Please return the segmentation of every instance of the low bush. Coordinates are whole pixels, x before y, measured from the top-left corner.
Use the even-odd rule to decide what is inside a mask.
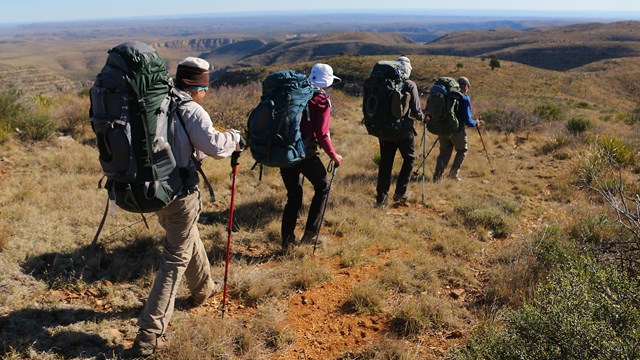
[[[637,157],[634,147],[627,144],[620,139],[616,137],[601,136],[596,139],[596,144],[598,149],[601,150],[601,155],[605,156],[609,160],[620,166],[634,165]]]
[[[476,230],[488,230],[492,232],[494,237],[499,238],[505,238],[513,231],[513,219],[502,209],[490,204],[482,203],[484,204],[463,204],[455,207],[454,212],[460,216],[464,224],[469,227]]]
[[[564,112],[559,104],[554,102],[546,102],[536,106],[534,110],[534,114],[543,120],[548,122],[555,121],[559,121],[563,120],[565,116]]]
[[[583,133],[589,130],[593,127],[589,119],[584,116],[578,116],[570,118],[567,123],[567,129],[571,134],[576,135]]]
[[[536,155],[547,155],[554,152],[558,150],[566,147],[573,142],[571,138],[560,134],[548,139],[540,146],[536,152]]]
[[[533,238],[508,245],[498,254],[491,259],[492,266],[489,274],[489,279],[483,290],[485,307],[490,308],[498,306],[519,306],[532,297],[538,283],[560,265],[573,255],[572,251],[566,240],[566,233],[557,227],[547,227]]]
[[[640,286],[638,279],[609,267],[602,267],[593,260],[581,258],[567,262],[560,272],[551,277],[549,284],[540,286],[536,291],[534,299],[520,310],[508,311],[504,313],[504,324],[493,323],[468,342],[465,348],[454,354],[453,359],[577,359],[640,359],[640,334],[637,330],[640,326]]]
[[[18,134],[19,138],[25,141],[42,141],[50,139],[56,131],[56,127],[54,123],[48,115],[29,113],[16,120],[14,125]]]
[[[483,120],[485,125],[486,129],[507,133],[514,133],[522,131],[529,131],[537,129],[541,124],[540,118],[532,114],[524,112],[519,108],[513,107],[505,109],[504,108],[494,109],[489,109],[480,113],[479,118]]]

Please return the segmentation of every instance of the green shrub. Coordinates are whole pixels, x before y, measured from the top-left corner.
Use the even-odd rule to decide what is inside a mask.
[[[544,121],[561,121],[564,117],[564,113],[562,109],[558,103],[552,102],[547,102],[538,105],[534,110],[534,114],[541,118]]]
[[[597,148],[601,151],[601,155],[607,157],[605,158],[620,166],[634,165],[636,161],[636,154],[633,148],[624,142],[620,138],[603,136],[597,138],[596,142]]]
[[[585,109],[589,108],[589,104],[586,102],[578,102],[580,103],[576,104],[576,107],[580,109]]]
[[[52,137],[56,129],[55,125],[49,116],[38,114],[30,113],[19,119],[18,118],[15,124],[19,137],[23,140],[28,141],[43,141]]]
[[[577,116],[571,118],[567,123],[567,130],[574,135],[577,135],[591,129],[592,125],[589,119],[584,116]]]
[[[22,93],[15,89],[8,89],[0,92],[0,123],[6,123],[11,124],[14,119],[22,115],[27,112],[26,108],[21,104]]]
[[[636,329],[640,329],[640,285],[637,279],[607,267],[601,267],[594,261],[586,258],[567,262],[563,269],[552,277],[549,283],[538,288],[533,301],[520,310],[504,312],[504,326],[494,322],[468,342],[465,348],[454,354],[453,359],[588,359],[592,360],[619,359],[640,359],[640,332]]]

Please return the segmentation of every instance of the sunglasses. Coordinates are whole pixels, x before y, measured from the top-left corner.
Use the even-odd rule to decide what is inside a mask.
[[[207,92],[208,91],[208,87],[195,87],[194,90],[197,91],[203,91]]]

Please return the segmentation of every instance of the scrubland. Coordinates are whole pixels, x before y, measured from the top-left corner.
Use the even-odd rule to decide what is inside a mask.
[[[472,84],[470,94],[475,114],[485,122],[482,132],[486,153],[476,129],[467,129],[470,149],[460,174],[464,181],[421,182],[422,171],[431,179],[438,147],[423,158],[436,139],[428,133],[424,143],[421,123],[416,123],[417,155],[409,202],[374,208],[378,145],[361,124],[361,99],[356,95],[360,84],[377,58],[342,56],[325,60],[345,82],[330,91],[334,109],[331,135],[335,146],[345,159],[334,180],[321,235],[327,241],[313,256],[312,248],[300,246],[287,256],[280,255],[279,228],[286,194],[277,169],[266,168],[261,179],[248,151],[240,157],[229,281],[229,309],[221,319],[219,294],[200,308],[188,309],[186,288],[181,290],[172,324],[178,340],[158,359],[586,359],[639,358],[640,324],[638,190],[640,127],[637,94],[624,88],[624,79],[638,79],[640,62],[635,57],[567,72],[548,71],[505,61],[494,71],[480,58],[412,56],[413,78],[425,93],[435,76],[468,76]],[[101,173],[89,124],[87,94],[28,94],[5,89],[0,95],[0,299],[1,355],[7,359],[122,358],[136,336],[136,320],[158,267],[163,233],[150,214],[148,230],[138,215],[118,210],[108,217],[97,247],[90,246],[106,201],[106,192],[97,186]],[[231,181],[229,160],[205,160],[204,169],[216,189],[216,203],[204,197],[199,227],[216,276],[223,277]],[[248,83],[212,88],[204,102],[217,128],[245,128],[247,114],[260,98],[260,77]],[[310,202],[312,187],[305,182],[305,205]],[[313,63],[291,65],[307,73]],[[300,234],[307,211],[304,206],[299,223]],[[276,68],[260,68],[256,74],[265,74]],[[394,177],[402,160],[396,157]]]

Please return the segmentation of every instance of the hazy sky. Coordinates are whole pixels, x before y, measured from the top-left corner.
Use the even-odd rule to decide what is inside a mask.
[[[190,0],[183,1],[171,0],[109,0],[105,1],[95,0],[0,0],[0,23],[14,23],[116,18],[121,17],[175,15],[192,14],[218,14],[234,12],[291,11],[312,11],[320,13],[337,12],[342,10],[359,11],[382,9],[407,10],[413,9],[430,10],[438,9],[487,10],[511,10],[523,16],[541,11],[550,12],[570,12],[574,13],[583,11],[603,13],[619,12],[622,18],[629,13],[629,19],[637,18],[640,13],[640,0],[572,0],[568,1],[550,0],[507,1],[493,0],[461,0],[442,2],[427,0],[382,1],[378,0],[323,0],[319,1],[267,0]],[[468,12],[463,15],[474,14]]]

